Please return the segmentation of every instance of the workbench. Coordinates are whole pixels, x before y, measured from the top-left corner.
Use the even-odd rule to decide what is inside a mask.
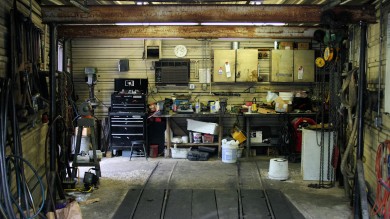
[[[171,155],[171,149],[172,145],[171,132],[172,119],[180,118],[185,119],[189,119],[202,120],[211,118],[216,120],[219,128],[218,133],[218,142],[212,143],[177,143],[177,146],[182,147],[205,146],[218,147],[218,156],[221,157],[222,146],[223,128],[224,128],[223,123],[226,119],[234,120],[235,121],[237,117],[243,120],[245,124],[245,129],[244,131],[247,138],[246,143],[246,155],[248,158],[251,148],[251,147],[268,146],[278,146],[275,142],[265,143],[251,143],[250,134],[253,127],[259,126],[270,126],[279,131],[282,126],[287,122],[291,122],[292,119],[299,117],[305,117],[314,118],[316,114],[314,113],[269,113],[265,114],[257,113],[251,113],[237,114],[227,113],[223,114],[219,113],[202,113],[182,114],[172,113],[174,114],[153,115],[153,117],[166,118],[166,138],[167,136],[166,146],[168,154],[167,155],[169,158]]]
[[[201,120],[206,118],[210,119],[211,118],[217,120],[216,122],[218,125],[218,142],[212,143],[178,143],[177,145],[181,147],[205,146],[218,147],[218,156],[221,157],[222,142],[223,130],[222,120],[228,118],[234,119],[238,116],[242,115],[227,113],[223,114],[219,113],[202,113],[182,114],[174,113],[172,114],[154,115],[154,117],[166,118],[166,135],[168,139],[167,138],[166,145],[169,158],[171,155],[171,150],[170,150],[172,146],[171,135],[171,127],[172,119],[179,118],[190,119]]]
[[[278,138],[281,138],[280,134],[283,127],[286,123],[290,123],[294,118],[306,117],[311,118],[315,118],[316,113],[265,113],[267,114],[259,113],[244,113],[243,115],[245,119],[245,131],[247,135],[246,146],[246,156],[248,157],[252,147],[260,147],[264,146],[267,147],[280,146],[280,141],[272,141],[272,140],[268,143],[251,143],[251,138],[250,134],[254,127],[259,126],[270,126],[274,133],[278,132]]]

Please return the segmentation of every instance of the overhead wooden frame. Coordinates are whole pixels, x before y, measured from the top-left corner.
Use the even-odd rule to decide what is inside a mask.
[[[284,39],[289,38],[312,38],[315,30],[319,28],[307,27],[281,27],[265,26],[261,27],[247,26],[127,26],[105,25],[64,25],[58,27],[58,36],[66,38],[157,38],[206,38],[210,39],[215,38],[266,38]]]
[[[217,5],[148,5],[144,6],[132,5],[101,5],[99,6],[88,6],[89,13],[84,12],[77,8],[72,6],[41,6],[43,23],[72,24],[113,24],[123,22],[226,22],[268,22],[301,23],[321,23],[322,5]],[[336,16],[350,17],[348,23],[356,23],[362,21],[369,23],[376,23],[375,11],[375,7],[361,6],[337,6],[331,9]]]

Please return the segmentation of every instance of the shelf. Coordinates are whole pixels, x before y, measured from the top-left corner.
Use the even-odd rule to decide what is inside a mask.
[[[251,145],[251,147],[268,147],[277,146],[277,145],[269,143],[250,143]]]
[[[176,144],[179,148],[179,146],[181,147],[185,147],[200,146],[217,146],[220,144],[216,143],[170,143],[172,144]]]

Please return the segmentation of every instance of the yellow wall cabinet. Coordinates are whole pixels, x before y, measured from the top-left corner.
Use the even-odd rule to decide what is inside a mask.
[[[314,50],[272,50],[271,65],[271,82],[314,82],[315,78],[314,57]]]
[[[237,50],[214,50],[214,61],[213,82],[257,82],[258,76],[258,49],[239,49]]]

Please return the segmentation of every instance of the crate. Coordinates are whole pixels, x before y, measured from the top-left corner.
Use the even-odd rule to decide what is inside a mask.
[[[189,151],[192,149],[190,148],[171,148],[171,152],[172,158],[182,159],[186,159]]]

